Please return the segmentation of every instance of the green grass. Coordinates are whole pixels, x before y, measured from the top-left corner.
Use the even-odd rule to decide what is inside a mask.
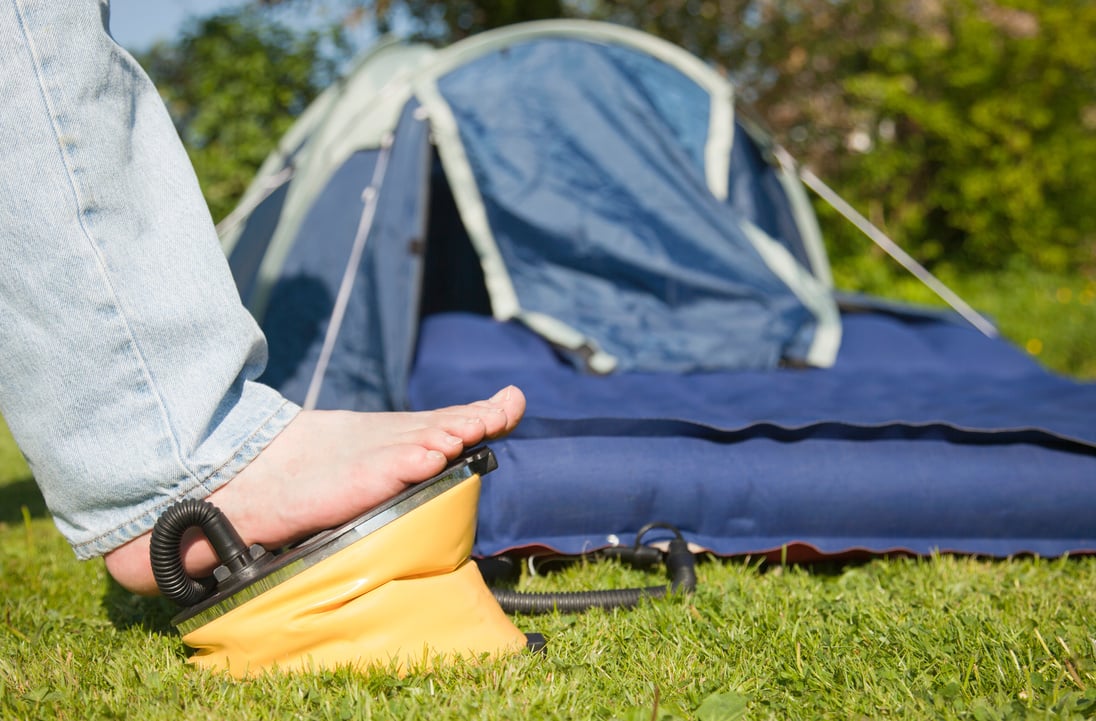
[[[184,646],[169,624],[172,609],[163,601],[127,595],[108,579],[100,562],[78,563],[46,515],[45,506],[5,428],[0,428],[0,718],[306,719],[647,719],[820,718],[952,718],[959,719],[1090,718],[1096,715],[1096,558],[983,560],[950,556],[804,567],[767,566],[747,559],[701,564],[696,596],[646,603],[635,611],[517,619],[522,630],[543,632],[550,640],[547,653],[479,665],[462,665],[400,679],[387,674],[341,671],[236,682],[186,666]],[[1049,367],[1083,377],[1096,378],[1096,320],[1092,280],[1025,274],[948,278],[977,307],[996,316],[1007,336],[1035,351]],[[652,577],[611,565],[588,564],[522,582],[524,588],[558,590],[652,583]],[[866,289],[920,301],[927,297],[908,282],[889,276],[860,283]]]
[[[701,564],[696,596],[647,603],[635,611],[517,619],[520,627],[548,635],[548,653],[473,666],[464,665],[398,679],[385,673],[332,672],[235,681],[186,666],[182,644],[169,625],[170,610],[163,601],[130,597],[109,582],[99,562],[78,563],[46,518],[0,526],[4,613],[0,619],[0,714],[1,718],[282,719],[416,718],[555,719],[651,719],[657,698],[659,717],[713,720],[735,718],[1082,718],[1096,713],[1096,559],[983,561],[969,558],[894,559],[839,566],[801,567],[764,566],[746,560]],[[563,589],[651,582],[651,577],[615,566],[590,564],[523,582],[526,587]]]
[[[131,597],[110,581],[100,562],[77,562],[47,516],[21,461],[13,463],[10,438],[0,432],[0,497],[4,514],[0,524],[0,718],[321,719],[646,719],[819,718],[1087,718],[1096,714],[1096,558],[983,560],[950,556],[799,567],[768,566],[748,559],[700,564],[700,588],[694,596],[646,603],[634,611],[517,619],[522,630],[543,632],[550,640],[547,654],[444,669],[400,679],[384,673],[333,672],[235,681],[186,666],[184,646],[169,624],[172,609],[164,600]],[[610,564],[582,564],[550,576],[522,580],[523,589],[564,590],[648,584],[658,579]]]

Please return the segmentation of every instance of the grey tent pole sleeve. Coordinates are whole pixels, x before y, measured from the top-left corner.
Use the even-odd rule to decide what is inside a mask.
[[[215,227],[218,236],[223,236],[245,219],[265,200],[277,190],[291,180],[295,171],[294,166],[290,165],[266,179],[263,186],[250,198],[244,198],[238,206],[218,223]]]
[[[800,167],[797,172],[802,182],[811,189],[895,260],[934,292],[961,316],[987,337],[993,338],[999,335],[997,328],[891,239],[881,230],[860,213],[810,170]],[[796,168],[796,164],[788,152],[780,146],[774,144],[773,151],[780,163],[789,169]]]
[[[389,135],[383,139],[381,150],[370,183],[363,191],[361,196],[364,204],[356,234],[336,299],[319,357],[312,376],[302,408],[306,410],[315,409],[334,347],[339,335],[368,237],[372,228],[381,187],[386,173],[393,137]]]

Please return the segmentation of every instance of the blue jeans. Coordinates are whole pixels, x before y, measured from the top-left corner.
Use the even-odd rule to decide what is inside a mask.
[[[0,407],[35,476],[58,527],[82,559],[104,554],[149,530],[164,507],[182,497],[204,497],[233,478],[299,411],[272,389],[255,382],[266,362],[266,341],[238,297],[191,166],[157,92],[137,63],[108,36],[108,0],[0,0]]]

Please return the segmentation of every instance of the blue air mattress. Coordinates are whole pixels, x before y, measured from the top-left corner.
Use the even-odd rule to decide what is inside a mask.
[[[485,479],[475,551],[482,556],[517,551],[575,554],[634,539],[635,532],[647,522],[663,521],[680,527],[691,542],[720,555],[775,553],[788,546],[796,558],[863,552],[955,552],[1001,556],[1030,552],[1048,556],[1096,550],[1096,386],[1051,375],[1014,347],[938,316],[876,312],[845,315],[843,349],[834,368],[688,374],[624,373],[598,377],[575,370],[537,336],[521,326],[475,315],[441,314],[424,319],[409,391],[413,407],[428,408],[479,398],[508,382],[522,387],[528,398],[528,415],[512,437],[491,443],[501,467]]]

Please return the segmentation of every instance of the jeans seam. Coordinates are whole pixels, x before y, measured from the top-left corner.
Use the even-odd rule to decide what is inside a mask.
[[[53,105],[42,74],[42,61],[27,23],[24,9],[20,0],[13,1],[21,32],[25,41],[42,101],[45,107],[62,166],[76,206],[80,230],[92,252],[100,278],[107,288],[114,311],[121,322],[135,358],[138,369],[145,378],[170,438],[176,460],[182,470],[199,486],[203,485],[194,471],[184,459],[180,442],[162,395],[158,390],[155,376],[152,372],[107,271],[101,250],[86,222],[88,209],[79,187],[69,155],[65,149],[59,115]]]
[[[248,435],[222,464],[214,469],[202,480],[197,481],[204,490],[211,493],[224,484],[212,482],[227,469],[231,467],[243,454],[256,438],[267,431],[267,426],[285,409],[291,405],[288,400],[284,400],[281,404],[260,423],[252,433]],[[280,431],[277,432],[263,446],[273,441]],[[259,454],[257,452],[252,455],[252,460]]]

